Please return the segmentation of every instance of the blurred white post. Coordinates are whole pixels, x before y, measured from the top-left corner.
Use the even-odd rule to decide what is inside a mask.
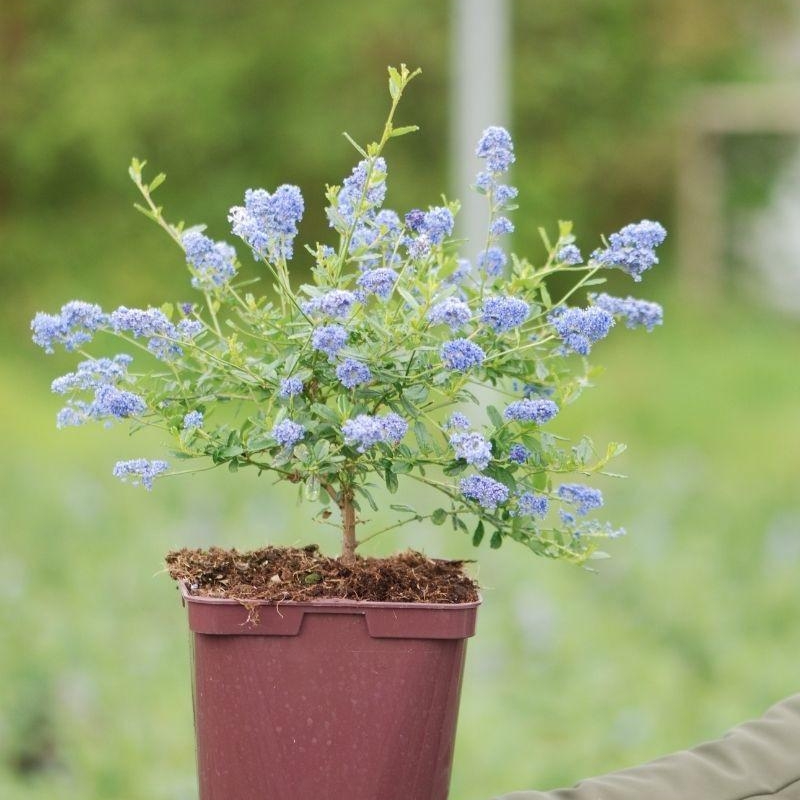
[[[509,65],[510,61],[510,0],[452,0],[452,46],[451,179],[453,196],[463,201],[456,227],[457,235],[470,240],[462,251],[472,259],[482,247],[487,234],[488,212],[486,200],[471,188],[481,163],[473,154],[481,132],[489,125],[508,125],[510,117]]]

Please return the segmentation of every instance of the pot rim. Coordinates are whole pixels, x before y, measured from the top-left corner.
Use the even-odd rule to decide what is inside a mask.
[[[207,597],[191,594],[186,580],[177,581],[183,605],[187,603],[222,606],[272,606],[276,608],[316,608],[321,607],[367,609],[373,608],[392,609],[427,609],[436,610],[477,608],[483,603],[483,596],[478,592],[478,600],[460,603],[431,603],[407,601],[377,601],[355,600],[344,598],[325,598],[302,601]]]

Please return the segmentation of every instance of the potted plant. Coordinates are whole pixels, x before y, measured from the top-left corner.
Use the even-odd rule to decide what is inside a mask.
[[[390,112],[379,141],[362,148],[351,139],[361,159],[342,185],[327,187],[327,212],[335,243],[305,247],[311,282],[300,286],[289,268],[305,203],[296,186],[246,190],[244,204],[230,209],[231,229],[272,279],[272,296],[256,296],[232,245],[207,238],[202,227],[168,223],[152,197],[164,176],[145,181],[142,162],[134,160],[129,171],[145,202],[136,207],[165,231],[183,251],[200,302],[107,312],[94,304],[72,300],[56,314],[36,314],[32,339],[50,353],[57,344],[84,357],[75,371],[54,380],[52,390],[66,398],[58,426],[127,419],[134,427],[157,426],[172,438],[174,457],[236,472],[249,467],[295,484],[320,519],[340,520],[341,544],[339,558],[325,557],[314,544],[302,549],[268,547],[248,554],[218,549],[174,551],[166,557],[171,574],[179,581],[194,637],[194,698],[201,800],[317,798],[441,800],[447,793],[466,639],[474,633],[479,596],[462,565],[407,552],[383,560],[358,556],[360,543],[412,521],[445,524],[495,548],[511,538],[538,555],[580,564],[603,555],[599,543],[621,532],[586,515],[603,504],[601,492],[567,476],[600,472],[623,447],[613,443],[599,455],[587,437],[571,447],[546,429],[563,405],[574,402],[593,375],[586,357],[617,321],[651,330],[663,320],[658,304],[591,293],[587,306],[572,305],[579,291],[603,283],[607,268],[621,268],[637,281],[654,263],[665,229],[647,220],[622,228],[584,260],[567,222],[552,239],[541,232],[547,256],[539,267],[503,250],[517,191],[503,181],[514,159],[512,139],[504,128],[489,127],[478,142],[477,155],[486,163],[475,184],[488,200],[490,219],[486,244],[474,265],[460,258],[453,236],[455,201],[400,215],[383,207],[388,180],[383,151],[390,140],[417,129],[394,123],[400,97],[417,73],[389,68]],[[434,509],[390,503],[396,523],[360,536],[366,505],[378,512],[375,483],[395,494],[402,482],[439,492],[445,501]],[[114,475],[151,489],[156,478],[193,470],[171,470],[166,461],[140,459],[116,463]],[[93,357],[88,346],[99,336],[112,336],[132,352]],[[546,285],[555,274],[571,280],[555,300]],[[485,386],[503,400],[484,409],[476,393]]]

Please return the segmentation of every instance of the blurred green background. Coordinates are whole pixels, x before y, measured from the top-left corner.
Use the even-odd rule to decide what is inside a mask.
[[[241,547],[315,540],[334,550],[333,532],[313,527],[293,491],[247,474],[204,474],[159,484],[151,496],[113,481],[109,469],[118,458],[159,455],[159,439],[112,430],[54,430],[58,399],[48,394],[49,381],[73,364],[63,355],[46,358],[29,342],[29,317],[78,296],[111,307],[184,299],[190,291],[180,255],[162,233],[136,213],[125,167],[135,154],[169,175],[160,197],[172,218],[208,222],[213,237],[227,236],[225,213],[248,186],[301,185],[309,207],[301,237],[324,242],[323,187],[349,172],[354,154],[339,133],[345,128],[361,141],[376,134],[386,109],[385,66],[403,61],[425,71],[409,92],[400,119],[421,124],[422,133],[396,141],[389,151],[390,205],[401,210],[434,202],[447,186],[452,9],[448,2],[225,2],[5,0],[0,9],[0,330],[0,434],[3,443],[0,560],[0,797],[9,800],[181,800],[196,797],[187,631],[175,589],[161,570],[162,553],[175,546],[216,544]],[[594,389],[559,418],[560,432],[629,442],[618,468],[632,477],[605,485],[608,517],[630,531],[595,574],[535,559],[511,543],[498,552],[473,551],[467,539],[439,528],[416,530],[410,543],[435,555],[479,557],[485,599],[477,638],[470,643],[452,793],[453,800],[479,800],[516,788],[549,788],[655,756],[712,736],[798,689],[800,543],[798,321],[730,286],[715,297],[690,295],[680,286],[672,235],[660,265],[641,290],[615,278],[611,289],[657,299],[665,305],[666,325],[650,335],[620,329],[596,351],[607,370]],[[662,220],[674,234],[675,151],[686,97],[705,82],[742,83],[797,79],[797,65],[780,57],[798,20],[790,0],[574,0],[570,3],[518,0],[512,3],[511,77],[520,202],[514,250],[539,257],[536,226],[572,217],[585,253],[605,233],[641,216]],[[754,138],[732,155],[726,218],[734,226],[738,207],[764,204],[788,146]],[[386,537],[371,552],[384,553],[407,542]]]

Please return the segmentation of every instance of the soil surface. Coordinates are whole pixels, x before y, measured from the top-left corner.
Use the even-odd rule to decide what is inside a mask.
[[[322,555],[315,545],[303,549],[270,547],[248,552],[216,548],[175,550],[167,554],[166,561],[172,579],[186,582],[192,595],[236,599],[242,601],[301,601],[336,598],[362,601],[448,603],[472,602],[478,599],[477,584],[463,572],[465,562],[432,559],[418,552],[409,551],[387,558],[359,558],[349,567],[336,559]]]

